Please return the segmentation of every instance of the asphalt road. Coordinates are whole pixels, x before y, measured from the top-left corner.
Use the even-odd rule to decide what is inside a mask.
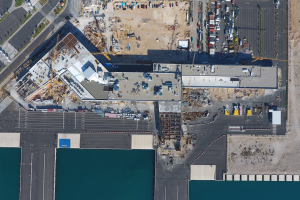
[[[145,131],[156,132],[155,125],[151,122],[143,120],[139,121],[131,120],[124,118],[111,118],[103,117],[94,113],[77,113],[59,112],[55,113],[39,112],[20,112],[20,118],[18,110],[13,112],[20,120],[20,128],[16,128],[16,132],[18,130],[27,132],[32,130],[37,131],[46,131],[51,132],[55,131],[64,132],[75,132],[108,131],[118,131],[122,132],[139,131]]]
[[[0,0],[0,16],[7,12],[8,10],[11,6],[13,2],[13,0]]]
[[[12,11],[0,24],[1,29],[0,30],[0,43],[4,41],[20,26],[27,14],[27,11],[22,7],[21,7]],[[1,6],[0,4],[0,8],[1,10]]]
[[[47,134],[37,133],[35,134],[21,134],[22,161],[21,174],[21,193],[20,199],[23,200],[37,199],[54,200],[54,171],[55,145],[55,134]]]
[[[80,141],[80,148],[88,148],[107,149],[131,149],[131,135],[127,134],[106,133],[105,133],[102,133],[98,134],[81,134]]]

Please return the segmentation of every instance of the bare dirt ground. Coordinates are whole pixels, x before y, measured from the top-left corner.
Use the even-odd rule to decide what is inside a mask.
[[[188,9],[188,4],[185,2],[179,2],[179,6],[175,6],[175,1],[165,2],[165,8],[147,8],[149,9],[136,8],[132,10],[128,9],[124,11],[124,10],[114,10],[114,16],[121,18],[121,23],[115,23],[115,33],[114,35],[119,42],[121,50],[120,54],[124,54],[147,55],[149,50],[166,50],[170,47],[167,43],[171,44],[172,38],[172,30],[168,30],[167,25],[173,25],[176,17],[179,27],[177,26],[174,32],[174,37],[175,41],[173,42],[172,49],[175,50],[178,44],[178,39],[185,39],[184,32],[191,30],[191,27],[186,25],[186,13]],[[130,29],[134,33],[136,37],[128,38],[123,36],[125,32],[130,33]],[[125,47],[130,43],[131,48],[129,52]],[[169,8],[169,3],[173,3],[174,7]],[[140,36],[140,42],[135,38]],[[137,42],[140,44],[140,48],[137,48]],[[149,2],[144,2],[145,4],[149,5]]]
[[[300,9],[300,0],[291,0],[290,11],[291,18],[290,22],[289,39],[289,58],[292,62],[289,63],[288,76],[289,74],[288,83],[288,112],[287,131],[286,136],[279,137],[277,136],[228,136],[228,146],[227,159],[228,173],[235,174],[268,174],[272,173],[281,174],[300,174],[300,128],[300,109],[296,100],[300,98],[300,55],[298,55],[300,51],[300,14],[298,10]]]

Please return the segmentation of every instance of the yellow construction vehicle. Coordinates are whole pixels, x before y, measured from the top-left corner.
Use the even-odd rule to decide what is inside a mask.
[[[52,82],[59,84],[62,82],[53,80]]]
[[[227,110],[226,108],[225,110],[225,115],[230,115],[228,111]]]
[[[247,116],[251,116],[252,115],[251,108],[248,108],[247,111]]]
[[[282,61],[287,62],[291,62],[293,61],[278,59],[271,58],[261,57],[254,57],[253,56],[254,60],[250,62],[252,63],[259,60],[269,60]]]
[[[237,107],[237,105],[235,109],[234,107],[234,111],[233,114],[234,116],[238,116],[239,115],[239,111]]]

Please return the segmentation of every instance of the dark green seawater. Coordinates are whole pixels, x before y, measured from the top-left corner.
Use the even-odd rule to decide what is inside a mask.
[[[189,200],[300,200],[300,182],[266,182],[244,181],[246,182],[238,181],[190,181],[189,186]]]
[[[19,148],[0,148],[0,199],[3,200],[17,200],[19,199],[20,177],[20,171],[21,153],[21,149]]]
[[[57,149],[56,172],[56,200],[153,200],[154,182],[154,164],[155,152],[148,150],[95,150]]]

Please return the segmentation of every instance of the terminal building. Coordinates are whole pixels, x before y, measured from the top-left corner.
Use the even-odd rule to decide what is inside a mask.
[[[55,48],[53,48],[47,53],[22,77],[16,83],[15,88],[19,95],[28,101],[36,101],[38,95],[48,90],[51,92],[54,83],[62,83],[65,85],[64,89],[73,92],[82,101],[124,100],[151,101],[180,101],[182,96],[182,88],[186,87],[197,88],[221,87],[226,88],[265,88],[276,89],[278,86],[278,72],[277,67],[268,67],[237,65],[219,65],[166,64],[154,63],[152,72],[145,73],[139,72],[109,72],[77,39],[73,34],[69,33],[57,44],[57,55],[52,62],[54,56]],[[46,99],[48,102],[52,99]],[[51,76],[53,77],[51,82]]]

